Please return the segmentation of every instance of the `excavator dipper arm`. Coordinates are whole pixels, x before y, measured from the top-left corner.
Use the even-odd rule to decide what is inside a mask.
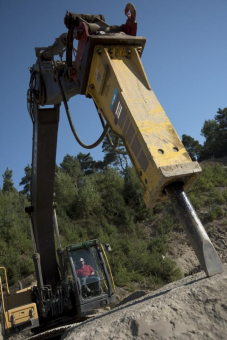
[[[57,105],[52,108],[41,108],[35,101],[33,111],[33,141],[32,164],[31,198],[31,203],[30,212],[34,237],[37,251],[40,255],[43,280],[44,285],[50,285],[55,288],[60,279],[58,267],[56,259],[54,238],[53,219],[53,205],[54,183],[55,165],[59,116],[59,105]]]

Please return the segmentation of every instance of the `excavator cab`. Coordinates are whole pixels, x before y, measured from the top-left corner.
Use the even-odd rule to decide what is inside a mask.
[[[5,272],[0,277],[0,312],[3,334],[8,335],[27,329],[31,329],[35,334],[48,329],[44,318],[53,317],[51,326],[61,324],[70,320],[76,322],[86,319],[86,314],[90,313],[95,309],[100,308],[115,302],[115,288],[113,278],[109,264],[103,245],[97,240],[92,240],[83,243],[69,246],[59,252],[60,272],[61,279],[58,284],[54,293],[52,289],[49,285],[39,285],[39,279],[37,276],[37,286],[27,288],[19,290],[15,293],[10,293],[8,283],[6,270],[4,267],[0,267]]]
[[[77,313],[81,315],[92,309],[101,307],[114,302],[115,298],[113,295],[115,290],[113,278],[107,257],[103,246],[97,239],[79,244],[69,246],[65,249],[63,257],[64,279],[69,287],[69,293],[72,298],[73,307],[77,310]]]

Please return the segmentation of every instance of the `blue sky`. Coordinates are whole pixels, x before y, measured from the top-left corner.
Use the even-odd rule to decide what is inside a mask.
[[[213,119],[219,107],[223,109],[227,104],[226,100],[227,96],[227,46],[226,42],[227,30],[227,0],[133,0],[137,12],[138,36],[145,36],[147,41],[142,58],[144,67],[152,88],[180,137],[185,133],[204,143],[200,132],[205,120]],[[24,174],[24,169],[27,164],[31,164],[32,142],[32,124],[27,111],[26,96],[29,80],[29,73],[28,69],[36,60],[34,47],[50,46],[61,33],[67,32],[63,22],[66,10],[77,13],[104,14],[107,24],[123,24],[126,20],[124,13],[125,2],[118,0],[113,1],[101,0],[94,1],[56,0],[40,1],[30,0],[8,0],[0,2],[0,31],[1,51],[0,58],[1,62],[0,93],[0,187],[2,187],[2,175],[7,167],[13,171],[13,180],[16,188],[20,190],[19,183]],[[100,123],[91,100],[78,96],[69,100],[69,105],[75,126],[82,140],[86,143],[92,143],[99,135],[101,131]],[[75,157],[79,152],[88,153],[85,149],[80,148],[73,137],[62,105],[60,118],[57,157],[58,166],[67,153]],[[92,157],[96,160],[103,158],[100,146],[90,151]]]

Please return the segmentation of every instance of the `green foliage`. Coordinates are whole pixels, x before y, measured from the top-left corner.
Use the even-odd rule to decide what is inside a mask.
[[[201,134],[205,139],[204,145],[200,145],[198,141],[194,140],[191,136],[185,135],[182,136],[182,141],[186,149],[193,160],[199,160],[200,162],[205,160],[224,157],[227,156],[227,108],[221,109],[219,108],[216,115],[215,114],[214,119],[209,120],[205,120],[205,121],[201,130]]]
[[[156,214],[160,214],[164,209],[164,207],[163,203],[158,203],[154,206],[153,211],[153,212],[156,216]]]
[[[158,285],[165,283],[167,283],[181,279],[183,275],[181,271],[175,264],[171,259],[160,257],[159,254],[155,253],[151,256],[147,269],[148,274],[149,272],[150,286],[151,288],[155,288]]]
[[[143,198],[144,192],[144,190],[136,173],[134,169],[135,168],[127,167],[125,171],[124,180],[124,189],[123,194],[126,205],[131,208],[131,214],[133,215],[134,219],[138,221],[153,217],[151,209],[146,208]]]
[[[108,137],[106,137],[103,142],[102,146],[102,150],[105,154],[103,162],[103,168],[105,168],[110,165],[117,169],[120,169],[124,174],[124,172],[128,166],[129,162],[129,160],[128,155],[123,142],[121,138],[118,140],[118,144],[115,148],[112,146],[110,144]],[[109,135],[112,141],[113,146],[117,140],[117,138],[115,134],[111,131],[110,131]]]
[[[75,179],[72,177],[67,173],[60,169],[56,172],[55,179],[55,183],[54,187],[55,193],[55,200],[61,207],[63,209],[68,212],[70,212],[73,204],[76,198],[78,193],[78,189],[75,185]]]
[[[78,158],[67,155],[62,162],[60,167],[56,167],[55,180],[55,199],[58,204],[57,213],[62,246],[79,243],[86,240],[98,238],[103,243],[110,243],[113,250],[109,257],[111,267],[117,285],[126,287],[132,291],[135,287],[134,281],[146,283],[152,277],[163,282],[164,273],[152,262],[162,258],[162,254],[165,252],[169,234],[172,227],[172,220],[167,215],[161,220],[156,232],[157,240],[148,248],[147,233],[144,228],[144,224],[139,222],[144,221],[148,222],[154,220],[153,211],[146,208],[143,202],[143,189],[134,170],[127,166],[124,175],[113,167],[107,167],[102,171],[85,173],[89,168],[82,164],[88,158],[80,154],[79,162]],[[7,267],[10,281],[14,282],[22,276],[28,275],[34,271],[33,261],[31,260],[32,248],[28,220],[24,213],[24,208],[28,203],[25,195],[20,194],[16,191],[4,192],[0,190],[0,249],[1,263]],[[173,273],[164,278],[165,282],[175,277]],[[22,185],[26,185],[29,176],[25,176]],[[24,171],[29,175],[29,167]],[[28,191],[24,188],[24,193]]]
[[[13,283],[23,276],[29,275],[35,270],[31,259],[32,251],[32,247],[28,220],[25,215],[24,210],[28,203],[26,199],[15,190],[11,192],[0,192],[0,228],[1,232],[0,237],[0,250],[1,266],[6,266],[10,283]]]
[[[71,156],[67,154],[60,165],[62,170],[71,177],[73,181],[75,186],[77,187],[80,181],[83,176],[83,172],[81,170],[81,166],[79,160],[75,157]]]
[[[104,216],[112,223],[118,223],[121,225],[125,222],[125,212],[126,212],[124,199],[123,196],[124,181],[121,175],[117,171],[112,168],[107,167],[103,172],[95,175],[97,188],[100,194],[101,199],[102,203],[103,211]]]
[[[205,120],[203,127],[201,131],[202,136],[204,136],[205,140],[203,147],[203,149],[199,158],[200,161],[206,159],[218,157],[220,157],[219,151],[220,149],[220,144],[221,142],[219,132],[219,124],[214,120]]]
[[[30,192],[31,173],[31,168],[28,164],[24,169],[25,173],[25,176],[22,178],[20,183],[19,184],[21,187],[23,184],[23,190],[20,192],[23,194],[29,194]]]
[[[99,192],[97,189],[96,185],[95,176],[88,176],[90,177],[85,177],[83,184],[80,188],[78,194],[75,206],[74,205],[75,210],[75,214],[73,215],[79,218],[87,218],[95,214],[97,214],[98,215],[102,208],[101,207],[101,197]]]
[[[224,189],[223,196],[226,202],[227,200],[227,188],[225,191]]]
[[[203,169],[202,177],[204,178],[215,186],[218,187],[218,186],[222,187],[227,185],[227,168],[225,167],[223,167],[223,165],[218,163],[214,163],[211,165],[205,166]]]
[[[155,237],[154,237],[148,245],[148,248],[151,252],[165,255],[167,249],[168,241],[169,234],[170,234],[173,228],[173,220],[172,216],[168,213],[164,213],[164,214],[156,229]]]
[[[182,134],[182,142],[184,145],[184,146],[189,154],[192,160],[195,161],[199,158],[202,149],[202,145],[196,140],[190,136],[184,134],[183,136]]]
[[[221,217],[225,215],[222,205],[226,203],[227,197],[227,190],[222,192],[218,188],[227,186],[227,169],[222,164],[216,163],[210,163],[207,165],[203,165],[203,170],[201,176],[197,180],[190,190],[189,194],[189,198],[192,204],[196,210],[203,208],[209,208],[208,213],[201,215],[201,218],[204,218],[204,222],[210,222]]]
[[[203,169],[202,173],[191,188],[190,191],[190,198],[193,202],[193,195],[197,197],[197,198],[201,198],[201,194],[202,194],[209,191],[209,192],[213,192],[215,195],[215,187],[220,187],[227,186],[227,169],[222,165],[218,163],[215,163],[203,166]]]
[[[204,136],[205,140],[204,144],[199,156],[199,162],[206,159],[223,157],[227,155],[227,108],[221,109],[219,108],[213,120],[207,120],[205,121],[201,131],[202,136]]]
[[[221,206],[217,205],[215,205],[209,210],[208,215],[208,220],[211,222],[216,219],[224,215],[224,212]]]
[[[8,168],[7,166],[6,170],[2,176],[3,178],[3,188],[2,190],[4,193],[9,192],[13,192],[15,190],[14,185],[12,178],[13,171],[8,169]]]
[[[220,204],[218,205],[224,204],[226,200],[225,199],[220,192],[221,191],[219,191],[215,188],[211,190],[207,200],[206,201],[207,204],[211,205],[216,204],[216,205]]]
[[[104,160],[96,162],[89,154],[80,153],[76,156],[66,155],[58,168],[56,165],[55,184],[55,199],[58,204],[58,221],[62,246],[79,243],[86,240],[97,238],[102,242],[110,243],[113,251],[108,257],[117,286],[124,286],[133,291],[136,282],[142,282],[152,288],[180,278],[182,274],[174,262],[165,257],[169,236],[174,226],[172,214],[169,205],[159,203],[152,209],[147,209],[143,201],[144,190],[135,171],[129,165],[129,159],[121,139],[116,149],[110,148],[106,138],[103,144]],[[32,257],[32,246],[28,220],[24,213],[24,209],[28,204],[25,194],[29,193],[29,186],[31,175],[31,169],[28,165],[25,169],[25,174],[20,183],[24,187],[19,195],[14,187],[12,176],[12,171],[7,168],[3,176],[3,187],[0,191],[0,249],[1,265],[6,266],[11,283],[34,272]],[[202,174],[190,190],[189,197],[193,205],[197,209],[208,207],[209,211],[203,214],[206,220],[211,221],[225,215],[223,204],[227,201],[227,189],[221,191],[219,187],[227,187],[227,168],[218,163],[204,165]],[[202,160],[210,158],[227,156],[227,108],[219,110],[213,120],[205,121],[201,132],[205,139],[203,147],[190,136],[183,135],[183,142],[193,160]],[[149,236],[145,227],[152,223],[153,228]]]
[[[208,191],[213,188],[214,188],[214,186],[210,177],[206,176],[206,173],[203,172],[202,174],[197,180],[194,184],[190,191],[191,192],[195,193],[196,195],[206,192],[204,191]]]
[[[90,155],[90,153],[86,154],[80,153],[77,156],[77,158],[80,164],[81,168],[81,169],[85,175],[89,175],[93,173],[94,172],[95,164],[96,163]]]
[[[195,192],[193,188],[193,192],[189,192],[188,197],[191,203],[195,209],[196,210],[200,209],[204,204],[205,203],[205,199],[201,193],[203,192],[201,190],[200,195]]]

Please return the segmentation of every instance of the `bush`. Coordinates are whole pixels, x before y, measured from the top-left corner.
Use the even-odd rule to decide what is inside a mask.
[[[154,206],[153,211],[153,212],[155,215],[161,213],[164,209],[164,205],[162,203],[158,203]]]
[[[190,190],[190,192],[192,192],[196,195],[198,195],[207,191],[212,190],[210,189],[214,188],[214,184],[212,183],[211,178],[207,176],[206,170],[205,169],[207,168],[204,168],[202,173],[201,175],[196,181]]]
[[[192,192],[191,191],[188,195],[190,201],[192,205],[195,209],[198,209],[204,206],[205,202],[205,199],[202,194],[198,195],[196,193]]]
[[[210,222],[224,215],[224,211],[223,210],[220,206],[216,205],[214,205],[208,213],[208,219]]]
[[[225,201],[227,201],[227,191],[226,189],[223,193],[223,198],[224,196]]]
[[[151,219],[153,218],[153,214],[152,209],[148,209],[145,204],[143,198],[144,194],[144,190],[141,184],[137,174],[135,170],[132,168],[128,167],[125,172],[124,181],[124,187],[123,196],[126,204],[130,209],[131,207],[131,213],[134,217],[134,221],[141,221],[147,218]]]
[[[208,197],[207,203],[211,205],[212,204],[216,204],[216,205],[220,204],[224,204],[225,203],[225,199],[220,192],[221,191],[218,191],[215,187],[209,194],[209,199]]]
[[[175,262],[167,258],[163,258],[159,253],[155,252],[150,254],[148,263],[147,264],[147,270],[143,274],[151,279],[151,277],[155,278],[156,283],[158,278],[162,279],[157,281],[160,282],[168,283],[179,279],[182,278],[182,273],[180,269],[176,266]]]

